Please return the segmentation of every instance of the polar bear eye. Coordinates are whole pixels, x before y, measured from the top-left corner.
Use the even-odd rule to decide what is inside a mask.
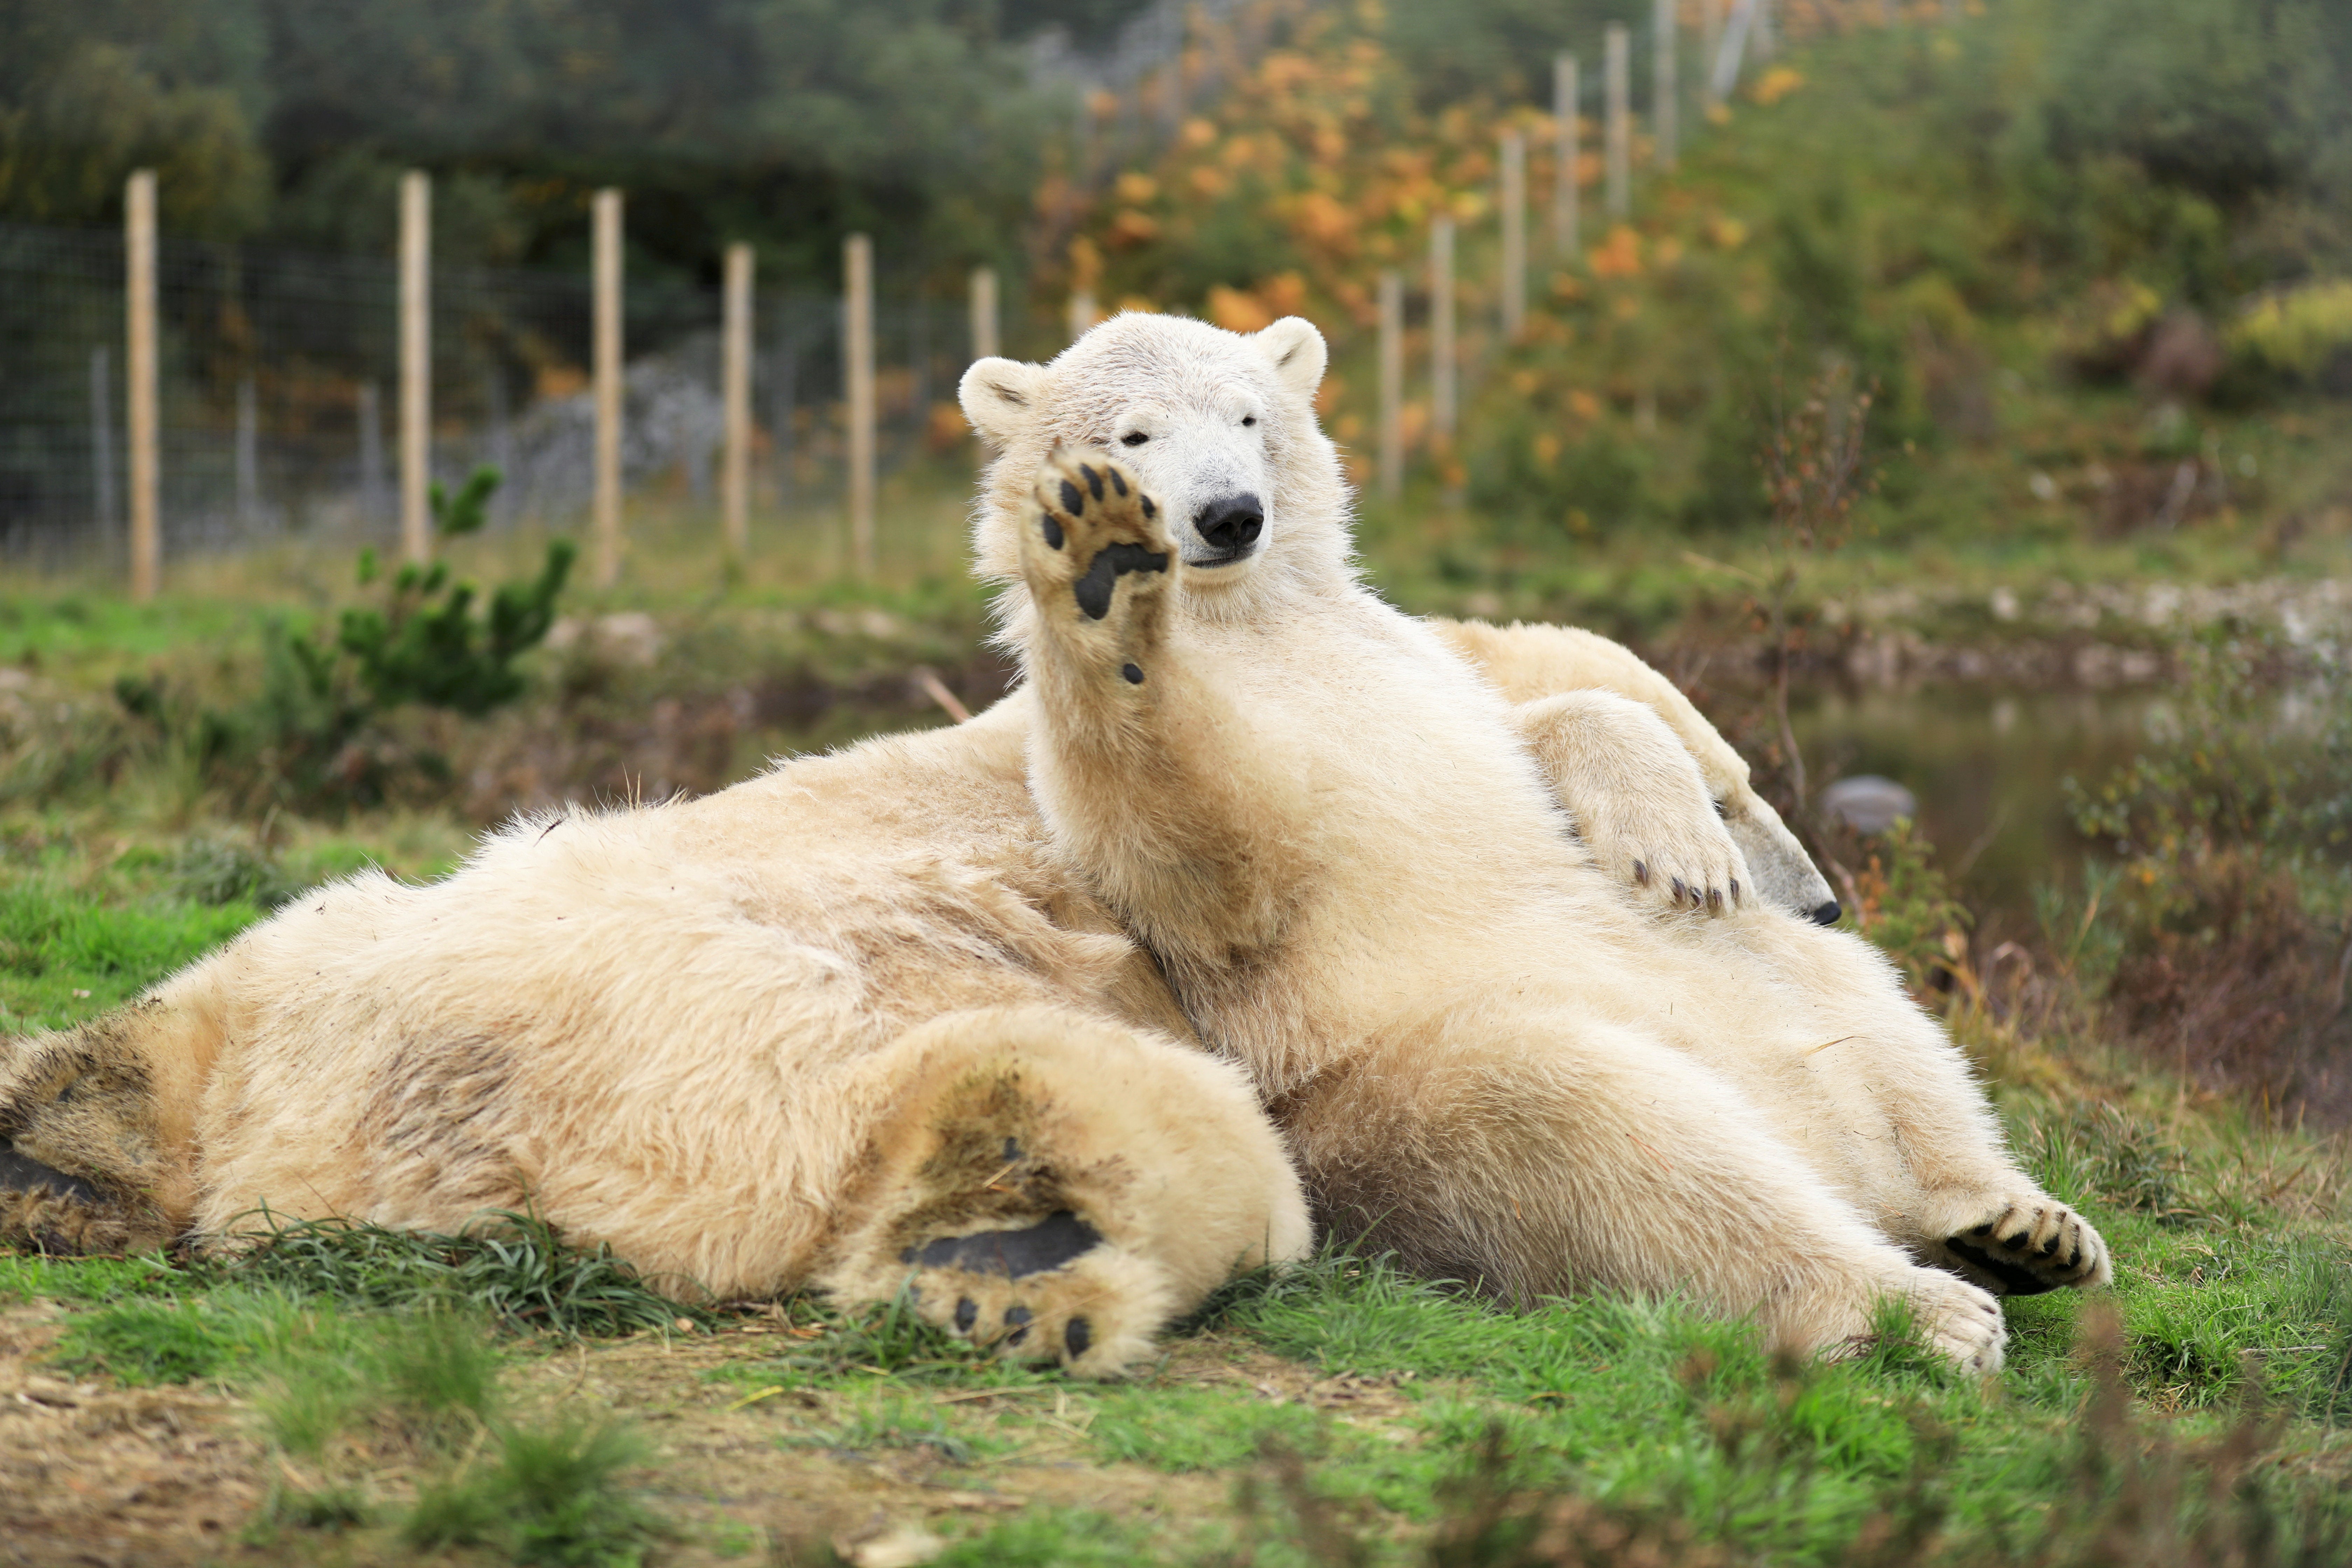
[[[1123,445],[1132,447],[1145,444],[1149,439],[1149,436],[1145,433],[1138,431],[1129,433],[1121,438]]]
[[[1244,416],[1241,422],[1244,427],[1254,426],[1257,422],[1255,416],[1252,415]]]

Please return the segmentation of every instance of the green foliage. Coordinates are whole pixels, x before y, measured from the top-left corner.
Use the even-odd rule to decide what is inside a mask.
[[[664,1294],[602,1245],[591,1250],[572,1247],[537,1215],[498,1211],[483,1215],[481,1228],[458,1236],[394,1229],[343,1219],[287,1221],[264,1211],[248,1233],[259,1238],[253,1247],[193,1266],[200,1275],[332,1300],[348,1306],[384,1309],[444,1308],[477,1313],[510,1327],[578,1336],[625,1334],[645,1329],[709,1321],[708,1310]]]
[[[266,1435],[289,1454],[310,1462],[324,1458],[334,1437],[363,1422],[381,1436],[398,1431],[431,1449],[456,1450],[490,1418],[498,1394],[499,1352],[481,1317],[436,1305],[394,1316],[334,1320],[345,1331],[332,1335],[315,1333],[281,1342],[258,1359],[255,1402]]]
[[[258,793],[306,809],[379,803],[404,763],[430,774],[446,773],[446,763],[431,753],[404,754],[372,732],[382,715],[410,702],[478,718],[521,695],[527,684],[515,662],[544,639],[576,555],[576,546],[551,540],[537,577],[497,587],[484,614],[476,615],[476,587],[455,578],[445,563],[403,564],[392,576],[380,603],[344,609],[331,640],[307,635],[278,620],[264,624],[261,690],[241,707],[203,711],[194,723],[197,754],[215,778],[246,793]],[[434,486],[433,506],[443,533],[461,535],[479,530],[499,478],[495,468],[480,468],[454,497]],[[157,682],[127,676],[116,683],[117,698],[126,711],[167,731],[173,726],[172,704]],[[363,551],[356,573],[363,589],[380,575],[373,551]]]
[[[2256,300],[2231,323],[2230,340],[2233,351],[2270,372],[2307,383],[2342,384],[2352,380],[2352,282],[2339,278],[2272,291]]]
[[[1864,864],[1853,879],[1859,905],[1846,914],[1852,923],[1900,966],[1915,993],[1927,989],[1936,972],[1960,961],[1966,954],[1965,932],[1972,919],[1955,895],[1947,874],[1936,862],[1934,848],[1906,818],[1870,841]]]
[[[2093,789],[2068,779],[2066,790],[2077,828],[2126,862],[2249,847],[2314,868],[2352,862],[2352,704],[2340,682],[2325,680],[2291,706],[2301,710],[2262,718],[2263,708],[2275,703],[2275,670],[2294,659],[2294,650],[2225,626],[2179,647],[2177,656],[2185,667],[2172,719],[2178,731]]]
[[[2128,1035],[2161,1059],[2261,1095],[2281,1114],[2343,1115],[2352,1102],[2337,1064],[2352,1040],[2352,1018],[2343,1005],[2346,955],[2352,950],[2352,700],[2339,680],[2326,679],[2280,703],[2272,672],[2294,652],[2226,628],[2180,650],[2185,669],[2170,736],[2093,788],[2065,780],[2075,826],[2117,863],[2102,885],[2106,994]]]

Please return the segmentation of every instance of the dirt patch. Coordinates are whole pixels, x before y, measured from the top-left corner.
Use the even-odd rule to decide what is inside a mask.
[[[236,1402],[201,1389],[173,1387],[124,1389],[60,1378],[41,1363],[61,1327],[63,1313],[43,1302],[0,1312],[0,1563],[131,1567],[214,1560],[234,1551],[236,1536],[265,1494],[260,1447],[251,1440]]]
[[[760,1375],[801,1337],[782,1319],[704,1332],[658,1334],[521,1355],[505,1374],[511,1407],[522,1417],[611,1414],[633,1422],[650,1441],[653,1461],[629,1481],[677,1533],[655,1554],[667,1566],[793,1559],[828,1545],[856,1560],[921,1534],[952,1539],[1027,1509],[1083,1510],[1191,1527],[1230,1511],[1234,1476],[1093,1462],[1089,1426],[1105,1385],[1052,1379],[1000,1388],[837,1381],[782,1389]],[[63,1377],[45,1363],[67,1314],[50,1302],[0,1312],[0,1563],[150,1568],[181,1564],[406,1562],[411,1558],[384,1523],[334,1535],[296,1528],[252,1530],[276,1484],[306,1490],[319,1484],[263,1447],[247,1403],[217,1385],[130,1389]],[[1140,1387],[1227,1387],[1269,1405],[1304,1405],[1397,1442],[1411,1441],[1409,1378],[1332,1377],[1213,1335],[1174,1343]],[[382,1519],[396,1515],[419,1480],[415,1456],[388,1436],[364,1481]],[[901,1422],[932,1419],[957,1442],[866,1440],[856,1423],[880,1390]]]

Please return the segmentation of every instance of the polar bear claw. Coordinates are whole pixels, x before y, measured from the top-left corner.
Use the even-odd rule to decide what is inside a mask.
[[[2113,1274],[2106,1246],[2097,1231],[2068,1206],[2041,1194],[2005,1202],[1987,1218],[1945,1237],[1940,1245],[1957,1272],[1997,1294],[2032,1296],[2063,1288],[2078,1288],[2106,1283]]]

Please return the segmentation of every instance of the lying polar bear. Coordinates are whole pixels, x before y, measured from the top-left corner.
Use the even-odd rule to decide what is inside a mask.
[[[925,1309],[949,1327],[1091,1373],[1117,1371],[1239,1265],[1297,1256],[1309,1243],[1306,1205],[1282,1143],[1243,1072],[1200,1051],[1155,966],[1054,860],[1025,785],[1033,699],[1018,692],[969,724],[801,760],[698,802],[532,818],[494,834],[459,872],[422,888],[367,873],[317,890],[118,1012],[75,1029],[0,1043],[0,1237],[61,1251],[114,1251],[227,1237],[252,1209],[444,1230],[530,1204],[578,1240],[606,1242],[650,1273],[729,1299],[820,1283],[854,1298],[888,1297],[912,1275]],[[1803,908],[1827,890],[1732,753],[1673,688],[1613,643],[1553,628],[1444,627],[1503,681],[1588,702],[1630,738],[1602,772],[1561,755],[1563,798],[1645,901],[1723,910],[1777,879]]]
[[[1563,825],[1542,761],[1606,771],[1615,719],[1570,697],[1514,709],[1430,629],[1386,605],[1355,579],[1339,462],[1311,411],[1326,350],[1311,324],[1291,317],[1248,339],[1178,318],[1125,315],[1096,328],[1047,368],[983,360],[963,380],[966,412],[998,449],[976,528],[983,569],[1007,583],[1008,626],[1037,706],[1029,780],[1054,843],[1085,884],[1155,956],[1203,1044],[1246,1067],[1299,1158],[1309,1195],[1325,1224],[1520,1300],[1589,1285],[1689,1293],[1722,1313],[1755,1315],[1778,1344],[1811,1352],[1864,1335],[1881,1298],[1907,1299],[1936,1345],[1966,1368],[1999,1366],[2004,1325],[1990,1289],[2095,1283],[2109,1271],[2097,1233],[2018,1171],[1961,1057],[1860,941],[1759,906],[1721,921],[1662,922],[1637,910]]]

